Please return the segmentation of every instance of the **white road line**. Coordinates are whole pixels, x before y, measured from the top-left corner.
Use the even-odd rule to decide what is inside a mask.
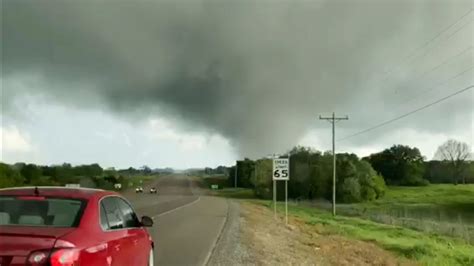
[[[154,219],[161,216],[171,213],[180,209],[191,205],[197,202],[202,198],[200,197],[197,198],[197,199],[191,202],[181,206],[175,208],[162,213],[154,216],[151,218]]]
[[[208,253],[204,262],[202,265],[205,266],[207,266],[215,250],[218,243],[222,236],[224,229],[226,226],[228,220],[229,212],[229,208],[230,208],[228,199],[226,199],[227,209],[226,215],[223,222],[222,223],[219,233],[212,246]]]

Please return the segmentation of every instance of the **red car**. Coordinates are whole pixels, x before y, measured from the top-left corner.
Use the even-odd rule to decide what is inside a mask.
[[[19,265],[40,266],[95,266],[121,266],[148,266],[153,265],[153,240],[145,228],[153,225],[153,221],[150,217],[144,216],[139,220],[128,201],[115,192],[93,189],[54,187],[13,188],[0,189],[0,266],[14,266]]]

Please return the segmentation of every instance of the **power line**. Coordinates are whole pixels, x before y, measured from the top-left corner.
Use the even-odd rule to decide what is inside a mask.
[[[426,89],[422,90],[421,92],[414,95],[410,97],[410,99],[409,100],[407,96],[405,99],[406,100],[405,104],[408,103],[412,102],[417,99],[418,99],[418,97],[429,92],[433,91],[442,86],[457,78],[474,69],[474,66],[470,66],[469,68],[463,70],[463,71],[448,79],[438,83],[436,85]]]
[[[472,50],[473,46],[468,46],[468,47],[457,54],[453,56],[448,58],[441,63],[435,66],[428,70],[427,70],[420,74],[415,77],[422,77],[435,71],[445,65],[449,63],[450,63],[450,61],[462,55],[468,51]],[[398,91],[403,87],[401,86],[397,88],[396,87],[395,91]],[[408,87],[407,85],[406,87]]]
[[[428,45],[439,37],[457,24],[467,16],[473,11],[472,7],[469,11],[464,14],[458,19],[456,21],[449,25],[432,38],[426,42],[420,47],[414,50],[414,52],[412,52],[408,58],[412,56],[418,52],[420,50],[428,46]],[[452,36],[453,34],[457,33],[460,29],[464,27],[465,25],[462,26],[462,27],[449,36],[448,37],[448,38]]]
[[[423,48],[427,47],[430,43],[436,39],[449,30],[461,21],[473,11],[473,9],[470,9],[469,11],[462,16],[452,24],[450,25],[442,31],[429,41],[425,43],[422,47]],[[445,41],[448,40],[457,33],[470,23],[472,22],[472,20],[468,20],[467,22],[457,29],[452,33],[446,37]],[[416,52],[419,52],[417,51],[422,49],[417,49]],[[417,53],[413,53],[412,55],[416,54]],[[427,53],[425,52],[426,53],[422,55],[424,55]]]
[[[473,20],[468,20],[467,23],[464,24],[455,31],[448,35],[444,41],[446,41],[450,39],[460,31],[464,29],[467,25],[473,22]],[[419,57],[423,57],[433,48],[437,46],[432,46],[432,47],[427,49],[422,55],[418,56]],[[414,60],[410,60],[409,62],[413,61]]]
[[[396,117],[387,121],[381,123],[364,130],[360,131],[356,133],[337,140],[338,141],[342,141],[365,133],[376,129],[401,119],[430,107],[446,100],[452,97],[474,88],[474,85],[470,85],[470,86],[455,92],[449,95],[435,101],[423,106],[404,114]]]
[[[415,55],[421,50],[425,48],[430,44],[433,42],[456,25],[461,21],[467,16],[472,13],[473,9],[472,8],[467,12],[465,13],[460,17],[452,23],[436,34],[436,35],[420,46],[416,48],[401,61],[403,63],[408,62],[412,62],[412,59],[417,57]],[[471,22],[469,20],[469,22],[463,25],[459,28],[453,33],[448,36],[445,40],[448,40],[454,35]],[[386,72],[384,78],[380,81],[385,81],[396,69],[396,67],[393,67],[393,68]],[[423,55],[423,56],[426,55],[426,51]]]

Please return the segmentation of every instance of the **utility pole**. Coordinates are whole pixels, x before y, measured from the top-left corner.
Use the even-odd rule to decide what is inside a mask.
[[[332,125],[332,143],[333,163],[333,184],[332,205],[332,211],[334,217],[336,214],[336,162],[335,141],[335,123],[342,120],[349,120],[348,116],[342,117],[336,117],[334,112],[333,112],[331,117],[325,117],[319,116],[320,121],[321,120],[325,120],[329,121]]]
[[[238,165],[238,161],[237,159],[236,163],[234,175],[234,187],[237,188],[237,177]]]
[[[277,217],[277,208],[276,203],[277,205],[277,201],[276,190],[277,192],[276,180],[273,179],[273,199],[274,215],[274,219],[278,218]],[[272,161],[276,158],[277,154],[273,153],[275,154],[272,154]]]

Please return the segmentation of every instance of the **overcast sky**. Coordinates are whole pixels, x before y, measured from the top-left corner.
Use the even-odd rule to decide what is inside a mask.
[[[348,115],[350,120],[337,123],[337,138],[348,136],[435,101],[474,84],[474,16],[472,0],[380,1],[197,1],[119,1],[97,0],[64,1],[2,0],[1,146],[1,161],[12,163],[18,161],[51,164],[66,162],[77,164],[97,162],[106,167],[143,166],[185,168],[234,164],[234,160],[245,157],[256,158],[272,153],[285,152],[295,145],[306,145],[323,151],[331,148],[330,123],[318,120],[318,115]],[[451,138],[473,145],[474,93],[472,89],[417,113],[380,128],[337,143],[338,152],[353,152],[363,156],[397,144],[416,146],[430,160],[439,144]]]

